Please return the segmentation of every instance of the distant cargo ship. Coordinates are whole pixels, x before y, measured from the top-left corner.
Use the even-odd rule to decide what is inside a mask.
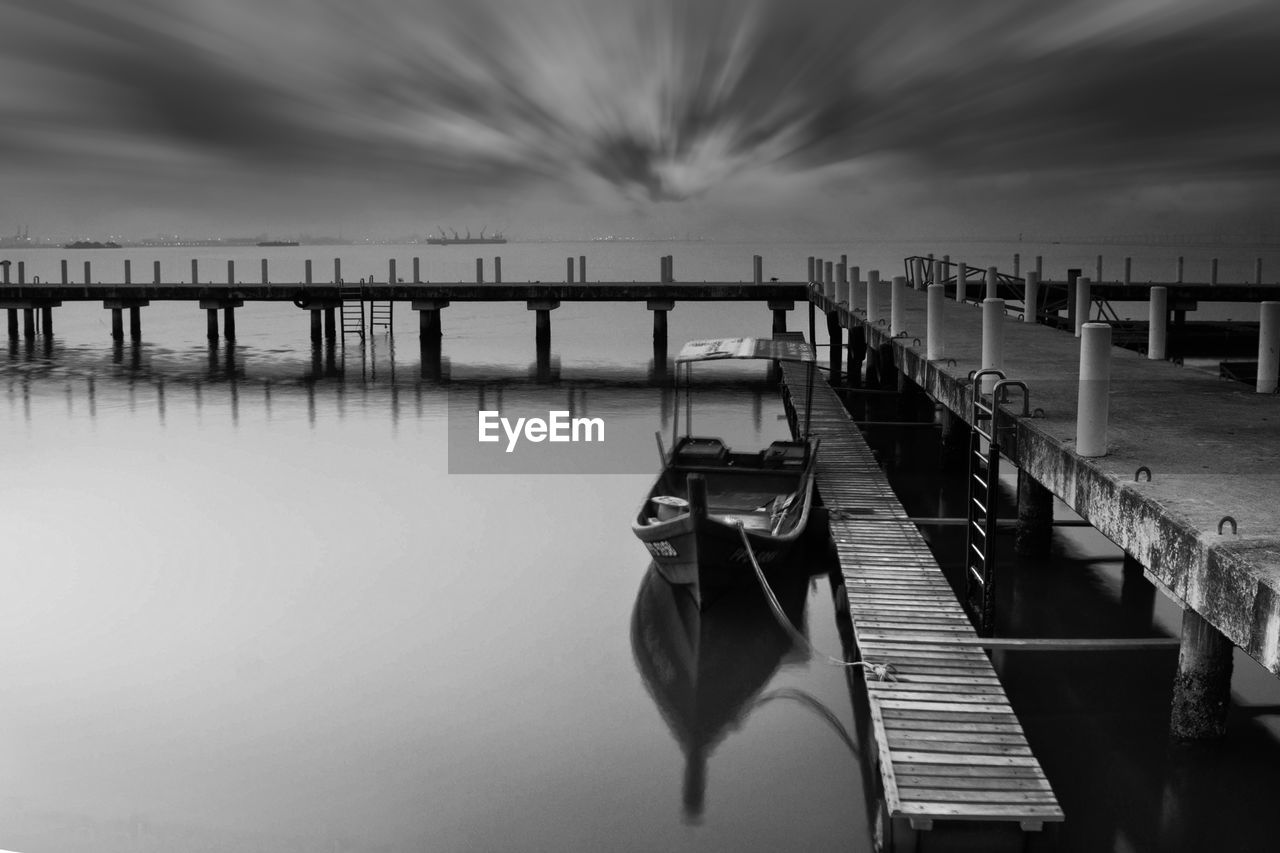
[[[266,241],[259,241],[256,246],[263,247],[294,247],[299,246],[299,242],[293,241],[268,240]]]
[[[489,236],[485,236],[485,229],[482,229],[479,237],[473,237],[468,230],[464,236],[459,236],[457,232],[451,229],[451,235],[446,235],[444,229],[438,229],[441,236],[430,236],[426,238],[426,243],[432,245],[475,244],[504,244],[508,240],[499,232]]]

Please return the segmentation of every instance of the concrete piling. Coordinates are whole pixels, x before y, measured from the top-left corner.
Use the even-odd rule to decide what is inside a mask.
[[[1204,739],[1220,737],[1225,733],[1233,664],[1233,647],[1229,640],[1190,607],[1183,611],[1181,642],[1177,672],[1174,679],[1171,725],[1172,736],[1183,739]]]
[[[927,290],[926,315],[926,359],[931,361],[942,358],[945,353],[944,324],[942,314],[942,307],[945,300],[945,286],[941,284],[930,284]]]
[[[476,284],[484,284],[483,259],[481,258],[476,258],[475,264]]]
[[[1089,322],[1089,318],[1091,299],[1091,283],[1089,278],[1083,277],[1078,279],[1075,295],[1074,330],[1075,337],[1080,337],[1082,326]]]
[[[1265,301],[1260,304],[1260,329],[1256,389],[1257,393],[1272,393],[1276,391],[1280,372],[1280,301]]]
[[[420,258],[414,256],[412,265],[413,277],[413,281],[415,284],[421,282],[420,273]]]
[[[969,447],[971,429],[964,419],[944,406],[941,411],[940,462],[942,469],[950,473],[963,472],[968,470]]]
[[[1043,279],[1043,256],[1037,255],[1035,259],[1035,270],[1037,277]]]
[[[1149,319],[1147,357],[1153,360],[1162,360],[1166,358],[1168,313],[1167,302],[1167,288],[1162,286],[1154,286],[1150,289],[1149,300]]]
[[[124,284],[127,286],[132,284],[131,267],[131,261],[127,259],[124,262]]]
[[[872,269],[868,274],[866,297],[867,324],[875,325],[881,319],[880,296],[880,272]]]
[[[493,260],[494,280],[495,283],[502,283],[502,273],[501,262],[502,260],[500,256],[495,256]],[[417,279],[416,260],[415,258],[415,280]]]
[[[646,307],[653,313],[653,340],[656,342],[660,341],[664,343],[667,339],[667,313],[674,308],[674,300],[664,299],[651,299],[647,301]]]
[[[116,341],[122,341],[124,337],[123,314],[123,309],[119,308],[112,308],[111,311],[112,316],[111,320],[112,324],[112,339]]]
[[[830,381],[832,385],[839,385],[842,368],[843,356],[843,332],[839,322],[839,315],[837,311],[827,311],[826,316],[827,328],[830,346],[829,355]]]
[[[849,307],[850,311],[856,311],[859,306],[865,305],[865,295],[862,290],[861,271],[859,266],[853,266],[849,268],[849,279],[850,283],[849,292]]]
[[[24,336],[28,339],[33,339],[36,335],[35,312],[33,308],[23,308],[24,328]]]
[[[1126,257],[1124,260],[1123,284],[1127,286],[1131,284],[1132,261],[1132,257]]]
[[[835,273],[833,261],[825,261],[823,293],[829,301],[834,301],[836,292],[835,287]]]
[[[137,342],[141,341],[142,337],[141,332],[140,307],[136,306],[129,307],[130,317],[130,336],[132,341]]]
[[[234,261],[228,259],[227,266],[227,285],[235,285],[234,265]]]
[[[1054,503],[1052,492],[1020,468],[1018,472],[1017,506],[1018,518],[1015,533],[1015,551],[1019,556],[1044,557],[1049,555],[1052,537]]]
[[[235,309],[229,305],[223,309],[224,311],[224,335],[227,341],[232,343],[236,338]]]
[[[217,342],[219,339],[218,313],[216,308],[207,308],[207,339],[211,342]]]
[[[891,285],[890,310],[890,337],[896,337],[906,332],[905,324],[907,280],[905,276],[894,276]]]
[[[754,284],[759,285],[763,284],[763,261],[762,256],[758,255],[753,255],[753,280]]]
[[[955,294],[955,301],[964,303],[967,299],[967,272],[968,268],[966,262],[958,262],[957,267],[956,289]]]
[[[191,264],[191,282],[193,285],[199,283],[198,263],[198,259],[192,259]],[[88,282],[88,269],[86,263],[86,285]]]
[[[1025,278],[1024,297],[1024,307],[1023,318],[1024,322],[1033,324],[1038,322],[1040,274],[1034,271],[1028,271]]]
[[[983,300],[982,349],[981,369],[1003,370],[1003,344],[1004,332],[1003,325],[1005,304],[1003,299],[995,298],[988,298]],[[996,376],[983,376],[980,391],[984,394],[990,394],[997,380]]]
[[[312,309],[309,311],[310,317],[310,336],[313,343],[320,343],[322,339],[322,312],[318,309]]]
[[[1111,326],[1104,323],[1086,323],[1082,327],[1076,439],[1076,451],[1080,456],[1089,458],[1105,456],[1107,452],[1108,400],[1110,381],[1111,343]]]
[[[836,301],[843,304],[851,309],[853,305],[851,293],[851,286],[848,274],[849,270],[846,262],[842,262],[839,268],[836,297]]]
[[[985,299],[991,299],[998,298],[998,269],[994,266],[989,266],[986,271],[985,286]]]
[[[566,282],[571,284],[574,283],[574,258],[571,256],[566,259],[567,263],[566,268]],[[665,282],[667,280],[665,276],[665,265],[666,259],[664,256],[663,261],[663,276],[662,280]]]
[[[585,255],[580,255],[579,257],[578,276],[579,283],[587,283],[587,264]]]
[[[807,276],[806,281],[812,284],[815,280],[814,271],[815,263],[815,259],[813,256],[809,256],[807,262]]]
[[[269,283],[269,277],[268,260],[264,258],[265,259],[261,259],[261,283],[265,285]]]

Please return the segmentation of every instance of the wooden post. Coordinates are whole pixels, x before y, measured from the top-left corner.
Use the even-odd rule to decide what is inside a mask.
[[[502,271],[501,262],[502,260],[500,256],[495,256],[493,265],[494,269],[494,283],[502,283]],[[415,281],[416,279],[416,268],[415,270]]]
[[[1157,360],[1166,359],[1168,311],[1167,304],[1167,288],[1163,286],[1154,286],[1150,289],[1149,300],[1149,322],[1147,355],[1148,359]]]
[[[1016,279],[1020,277],[1020,253],[1015,253],[1013,257],[1013,275]]]
[[[578,278],[579,283],[587,283],[587,272],[586,255],[579,255]]]
[[[17,340],[19,337],[19,321],[17,309],[8,309],[8,332],[10,340]]]
[[[836,292],[835,285],[834,261],[825,261],[823,291],[825,297],[830,301],[834,301]]]
[[[814,272],[815,264],[815,259],[812,255],[808,257],[807,274],[807,282],[812,284],[815,280]]]
[[[1054,505],[1052,492],[1029,475],[1025,470],[1019,469],[1017,499],[1018,520],[1015,535],[1015,550],[1018,555],[1029,557],[1048,557],[1050,550],[1052,535]]]
[[[1038,321],[1039,301],[1039,294],[1040,276],[1036,271],[1028,271],[1025,281],[1023,322],[1034,324]]]
[[[1076,326],[1077,305],[1076,300],[1078,283],[1082,270],[1073,268],[1067,270],[1067,297],[1068,325],[1074,330]]]
[[[860,307],[865,305],[865,296],[861,290],[862,283],[860,279],[861,270],[859,266],[853,266],[849,268],[849,308],[850,312],[854,312]]]
[[[1188,606],[1183,613],[1181,643],[1177,672],[1174,679],[1171,725],[1172,735],[1182,739],[1203,739],[1220,737],[1225,733],[1233,664],[1233,645],[1223,634]]]
[[[312,261],[309,259],[304,261],[304,283],[309,287],[313,282],[312,265]]]
[[[334,258],[334,277],[333,279],[335,284],[342,284],[341,264],[341,260],[338,258]]]
[[[483,258],[477,258],[475,263],[476,275],[476,284],[484,284],[483,263]],[[573,280],[570,277],[570,282]]]
[[[198,259],[192,259],[191,264],[191,284],[199,284],[198,271]]]
[[[69,284],[68,269],[68,262],[64,259],[60,261],[61,275],[61,282],[64,286]],[[158,268],[158,261],[157,263],[157,270]],[[158,274],[157,276],[157,283],[158,281]]]
[[[1262,285],[1262,271],[1263,259],[1259,256],[1255,261],[1255,285]]]
[[[394,258],[389,260],[388,271],[388,285],[394,287],[398,282],[396,261]]]
[[[571,256],[567,258],[566,275],[566,282],[570,284],[574,283],[574,264],[573,257]]]
[[[209,308],[207,311],[207,337],[210,342],[217,342],[219,339],[218,312],[216,308]]]
[[[265,285],[269,284],[268,261],[265,257],[261,261],[261,283]]]
[[[1035,262],[1035,271],[1038,277],[1043,278],[1043,256],[1037,254]]]
[[[91,274],[90,261],[85,261],[83,270],[84,282],[85,286],[91,284]]]

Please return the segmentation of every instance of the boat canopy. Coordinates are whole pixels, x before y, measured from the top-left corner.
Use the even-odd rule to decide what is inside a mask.
[[[805,341],[746,337],[698,340],[687,342],[676,357],[676,362],[688,362],[727,359],[766,359],[780,361],[815,362],[813,349]]]

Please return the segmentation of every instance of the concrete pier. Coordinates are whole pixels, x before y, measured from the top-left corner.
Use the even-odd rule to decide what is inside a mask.
[[[1111,364],[1106,457],[1085,458],[1074,445],[1078,400],[1079,342],[1071,334],[1017,322],[1006,326],[1005,373],[1028,384],[1035,417],[1018,417],[1020,407],[1001,407],[997,424],[1012,440],[1001,445],[1017,466],[1147,568],[1147,575],[1171,598],[1194,613],[1273,674],[1280,674],[1280,506],[1280,419],[1273,417],[1274,397],[1239,393],[1218,379],[1118,348],[1109,349]],[[979,319],[973,310],[949,302],[944,305],[947,327],[952,333],[946,362],[925,360],[923,349],[906,340],[891,341],[882,329],[868,328],[871,344],[890,343],[902,370],[948,409],[952,421],[968,417],[973,398],[968,373],[980,366]],[[907,311],[923,317],[925,299],[909,291]],[[1150,479],[1135,480],[1135,470],[1150,469]]]

